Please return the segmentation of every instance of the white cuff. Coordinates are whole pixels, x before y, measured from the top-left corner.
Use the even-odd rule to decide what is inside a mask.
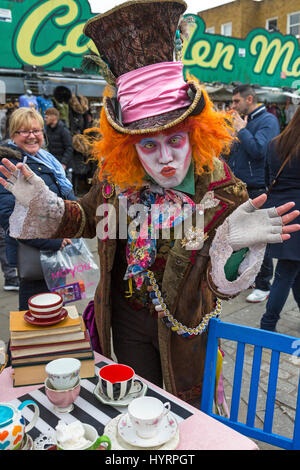
[[[25,239],[34,239],[38,238],[45,239],[51,238],[52,236],[57,230],[61,222],[65,209],[65,205],[63,200],[45,186],[45,188],[34,198],[30,202],[29,207],[25,207],[16,200],[15,207],[13,212],[9,219],[10,225],[10,236],[14,238]]]
[[[220,293],[227,295],[236,295],[253,284],[262,264],[265,252],[266,244],[257,244],[250,246],[247,254],[239,267],[239,277],[233,281],[227,281],[224,268],[233,251],[233,250],[229,243],[228,237],[229,233],[229,228],[228,217],[225,221],[217,230],[210,249],[210,254],[212,270],[210,274],[215,285]]]

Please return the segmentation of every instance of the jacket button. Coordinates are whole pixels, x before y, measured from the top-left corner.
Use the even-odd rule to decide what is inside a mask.
[[[42,168],[40,167],[37,168],[39,169],[37,170],[42,171]]]

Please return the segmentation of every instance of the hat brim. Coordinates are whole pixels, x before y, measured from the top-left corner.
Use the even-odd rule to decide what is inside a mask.
[[[107,97],[103,97],[103,105],[107,119],[111,126],[120,133],[132,135],[154,133],[161,132],[177,125],[184,121],[188,117],[192,115],[197,115],[201,113],[205,106],[205,100],[199,83],[192,80],[186,82],[189,86],[191,94],[193,95],[190,106],[154,116],[151,116],[141,120],[133,122],[125,126],[118,118],[111,98]]]

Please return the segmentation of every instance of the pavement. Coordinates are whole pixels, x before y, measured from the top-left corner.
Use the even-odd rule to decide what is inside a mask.
[[[292,437],[300,369],[300,361],[291,361],[290,356],[281,355],[274,415],[273,432],[287,436]],[[261,317],[265,310],[265,302],[254,304],[246,303],[246,297],[251,292],[250,288],[232,300],[223,303],[221,319],[225,322],[259,328]],[[300,315],[299,310],[291,294],[290,294],[277,325],[278,332],[295,337],[295,339],[300,338]],[[18,292],[4,292],[3,287],[3,275],[0,271],[0,338],[7,343],[9,338],[9,311],[18,309]],[[263,350],[256,416],[256,426],[262,428],[266,402],[266,393],[268,385],[268,372],[270,364],[270,355],[267,350]],[[225,394],[229,407],[231,396],[231,385],[233,381],[235,357],[235,348],[231,341],[222,340],[222,348],[225,354],[223,365],[223,374]],[[239,416],[239,420],[245,424],[247,405],[249,398],[249,385],[251,374],[253,349],[249,346],[246,350],[243,375]],[[260,441],[255,441],[261,450],[279,450],[279,448]],[[95,255],[95,259],[98,263],[96,248],[96,239],[86,240],[91,250]],[[82,313],[87,303],[87,300],[76,303],[78,310]],[[300,340],[298,347],[300,349]]]

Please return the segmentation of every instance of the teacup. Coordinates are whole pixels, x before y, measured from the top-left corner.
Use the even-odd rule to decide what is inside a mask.
[[[51,383],[49,377],[44,381],[46,394],[49,400],[54,406],[54,411],[61,413],[68,413],[72,411],[74,407],[73,403],[74,403],[80,392],[80,380],[78,377],[78,381],[75,386],[68,389],[60,390],[54,388]]]
[[[64,390],[69,389],[75,386],[79,379],[79,375],[81,363],[78,359],[72,358],[61,358],[52,361],[47,364],[45,368],[47,374],[50,382],[55,389],[60,390]]]
[[[152,397],[146,397],[135,398],[128,406],[128,415],[131,423],[137,435],[142,438],[150,438],[157,434],[162,424],[163,417],[167,415],[170,410],[170,403],[168,402],[162,403],[159,399]]]
[[[117,401],[122,399],[126,397],[132,393],[137,393],[141,391],[143,387],[143,385],[141,381],[135,378],[135,371],[130,367],[126,365],[122,364],[110,364],[101,368],[99,372],[99,388],[103,395],[110,400]],[[136,383],[140,386],[140,390],[132,390]]]
[[[84,423],[80,423],[84,430],[84,438],[89,442],[82,446],[74,446],[66,441],[63,445],[57,438],[56,443],[58,450],[94,450],[98,449],[101,443],[107,443],[107,450],[111,450],[111,442],[108,436],[103,435],[99,437],[97,430],[92,426],[88,424]]]
[[[44,319],[50,319],[58,316],[62,310],[63,304],[63,299],[61,295],[56,293],[41,293],[43,294],[38,294],[31,297],[28,302],[29,309],[32,316],[39,320]]]

